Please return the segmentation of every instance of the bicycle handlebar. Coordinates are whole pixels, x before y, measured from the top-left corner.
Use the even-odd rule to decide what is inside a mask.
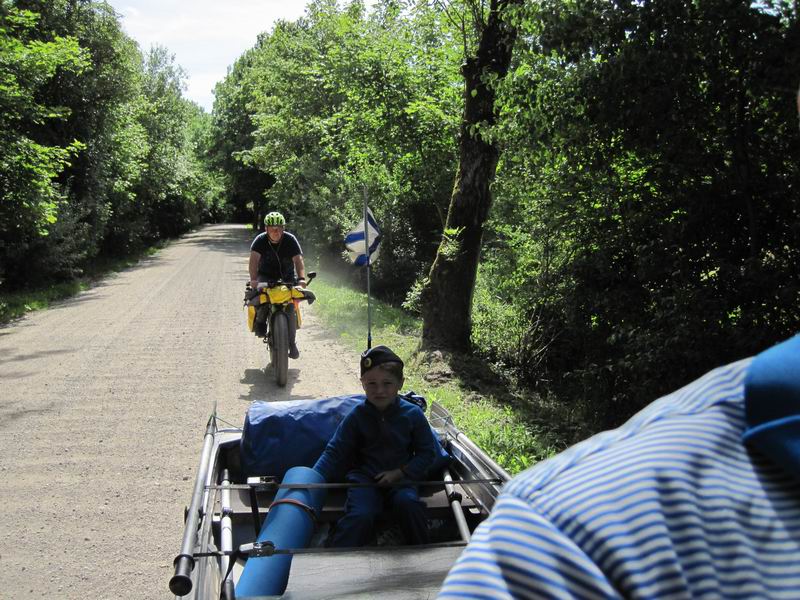
[[[276,280],[258,281],[256,289],[259,290],[276,287],[280,285],[284,285],[291,288],[299,285],[299,281],[296,277],[294,280],[287,280],[285,281],[281,279]],[[316,272],[309,272],[305,283],[308,284],[316,277]],[[252,289],[249,280],[246,284],[246,288]]]

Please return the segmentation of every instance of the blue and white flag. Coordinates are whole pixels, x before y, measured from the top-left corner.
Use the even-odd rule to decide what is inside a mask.
[[[353,262],[356,266],[363,266],[367,264],[367,260],[366,241],[369,240],[369,263],[377,261],[378,252],[381,239],[381,233],[373,215],[369,209],[367,209],[367,222],[366,227],[363,218],[359,223],[345,238],[345,244],[350,257]]]

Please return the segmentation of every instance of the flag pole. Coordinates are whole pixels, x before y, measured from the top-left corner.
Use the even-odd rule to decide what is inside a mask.
[[[363,216],[365,240],[366,268],[367,292],[367,310],[368,324],[367,349],[371,349],[372,340],[371,333],[371,314],[370,265],[370,253],[369,230],[367,199],[367,193],[366,186],[363,186],[363,193],[364,202],[363,211]]]

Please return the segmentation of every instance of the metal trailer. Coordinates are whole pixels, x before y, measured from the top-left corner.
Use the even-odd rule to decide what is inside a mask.
[[[302,599],[382,598],[410,600],[435,597],[446,575],[475,529],[489,514],[504,482],[508,481],[510,475],[457,428],[447,410],[432,402],[428,421],[453,459],[438,481],[424,482],[420,486],[420,497],[425,503],[432,539],[432,544],[421,546],[401,545],[390,521],[381,524],[377,545],[350,549],[325,548],[323,544],[330,525],[343,515],[347,484],[317,484],[330,488],[317,520],[317,529],[309,545],[303,548],[274,548],[254,542],[281,485],[267,478],[242,476],[240,453],[241,429],[219,429],[214,415],[208,421],[191,502],[186,511],[185,528],[181,549],[175,560],[175,572],[169,583],[170,591],[182,600],[234,600],[234,589],[248,558],[281,553],[292,555],[291,568],[284,594],[269,598]]]

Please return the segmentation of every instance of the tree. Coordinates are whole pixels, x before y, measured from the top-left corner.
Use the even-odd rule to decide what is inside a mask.
[[[212,116],[212,135],[208,149],[210,165],[223,174],[225,191],[232,219],[239,222],[253,223],[258,226],[265,213],[262,205],[265,192],[274,184],[274,177],[269,173],[243,161],[242,156],[253,149],[253,132],[255,128],[249,106],[253,99],[253,86],[259,81],[251,77],[256,58],[266,38],[262,35],[254,48],[249,49],[237,59],[225,78],[215,86],[215,98]]]
[[[342,8],[330,0],[311,2],[306,16],[294,23],[279,23],[240,59],[218,90],[214,122],[230,134],[220,144],[220,157],[232,157],[226,169],[231,193],[239,190],[262,209],[277,208],[284,211],[305,242],[341,253],[343,234],[357,222],[362,209],[363,191],[367,187],[370,206],[380,222],[384,236],[380,259],[373,273],[373,287],[382,297],[402,301],[416,280],[429,270],[444,222],[454,172],[459,103],[457,60],[458,50],[449,36],[442,35],[442,14],[423,5],[411,11],[395,0],[381,0],[368,15],[361,3],[354,2]],[[236,185],[245,182],[240,173],[244,167],[273,179],[268,189],[251,184],[249,191]]]
[[[195,165],[190,133],[194,106],[182,96],[186,75],[182,68],[174,62],[174,56],[163,46],[153,46],[145,56],[142,88],[145,104],[140,120],[150,142],[145,169],[136,190],[137,199],[148,227],[146,240],[150,242],[166,237],[179,235],[199,222],[199,208],[191,194]]]
[[[539,321],[549,345],[540,364],[524,364],[525,352],[497,357],[529,383],[550,379],[550,388],[608,428],[623,420],[646,401],[701,374],[704,370],[754,353],[800,328],[800,260],[796,239],[798,170],[794,66],[800,58],[796,10],[785,2],[752,4],[733,0],[668,0],[654,3],[620,2],[612,8],[590,1],[565,4],[557,1],[527,4],[514,70],[504,82],[498,101],[505,116],[498,133],[509,159],[499,168],[492,219],[493,243],[485,257],[496,294],[514,305],[514,312]]]
[[[87,54],[89,67],[80,74],[61,72],[48,86],[44,94],[67,111],[66,119],[50,124],[43,134],[54,140],[78,140],[85,146],[59,178],[66,195],[57,220],[53,225],[47,240],[41,240],[31,255],[38,263],[33,271],[40,272],[49,279],[70,278],[76,275],[99,254],[111,252],[117,255],[138,247],[139,232],[135,220],[129,221],[123,218],[129,208],[137,203],[134,189],[142,177],[149,144],[140,122],[143,105],[141,88],[142,78],[141,54],[135,42],[124,33],[116,15],[108,4],[81,0],[24,0],[41,15],[41,28],[44,35],[74,35]]]
[[[28,274],[25,264],[31,245],[48,234],[48,228],[56,221],[63,194],[55,180],[82,146],[74,140],[52,142],[42,135],[42,128],[50,121],[63,119],[68,113],[63,107],[49,105],[41,94],[51,80],[61,73],[81,73],[88,65],[87,56],[74,37],[53,36],[43,41],[37,33],[39,15],[30,11],[17,9],[8,0],[2,0],[0,7],[0,241],[0,284],[18,285]]]
[[[494,178],[500,152],[492,137],[491,129],[495,122],[495,93],[497,82],[505,76],[510,66],[517,31],[510,19],[513,7],[523,4],[521,0],[490,0],[486,18],[484,2],[467,2],[479,39],[473,55],[468,56],[462,67],[464,82],[464,107],[459,139],[459,164],[441,244],[430,271],[429,280],[423,292],[422,314],[423,318],[423,345],[464,352],[470,348],[472,300],[481,248],[483,229],[492,201],[491,184]]]

